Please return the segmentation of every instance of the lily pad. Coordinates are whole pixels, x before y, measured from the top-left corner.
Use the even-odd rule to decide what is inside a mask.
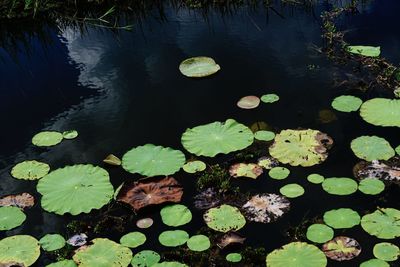
[[[332,228],[323,224],[313,224],[308,227],[308,228],[306,233],[307,239],[313,242],[318,243],[324,243],[330,240],[334,237],[334,232]]]
[[[354,96],[348,95],[341,95],[343,96],[336,97],[331,104],[334,109],[343,112],[350,112],[357,111],[360,107],[362,103],[362,100],[359,98]]]
[[[38,192],[43,195],[41,201],[42,206],[46,211],[55,213],[61,215],[68,213],[75,215],[82,213],[88,213],[93,209],[98,209],[105,205],[112,199],[114,191],[113,187],[110,181],[108,172],[101,168],[89,164],[83,165],[78,165],[68,166],[53,171],[39,181],[37,187]]]
[[[276,94],[266,94],[261,97],[261,101],[265,103],[272,103],[276,102],[280,99],[278,95]]]
[[[257,165],[265,169],[271,169],[278,166],[279,164],[279,162],[275,159],[271,157],[262,157],[258,159]]]
[[[195,57],[189,58],[185,60],[180,63],[179,68],[180,72],[185,76],[193,78],[199,78],[209,76],[219,71],[220,67],[213,59],[209,57],[205,57],[201,56],[202,57]]]
[[[395,148],[395,152],[399,155],[400,155],[400,145]]]
[[[151,227],[153,224],[153,219],[149,218],[141,218],[143,219],[139,219],[136,223],[136,225],[138,228],[145,229]]]
[[[129,265],[131,261],[132,257],[132,253],[130,249],[106,238],[97,238],[92,240],[92,244],[78,249],[72,259],[81,267],[125,267]]]
[[[247,223],[244,217],[241,213],[238,208],[228,205],[224,204],[218,207],[209,209],[203,216],[204,220],[209,227],[214,230],[226,233],[226,232],[231,231],[236,231],[242,228]]]
[[[11,195],[4,196],[0,198],[0,206],[12,206],[17,207],[22,209],[27,208],[34,206],[35,202],[34,198],[31,194],[27,193],[23,193],[19,194]]]
[[[229,170],[230,175],[233,177],[246,177],[255,179],[260,175],[263,173],[263,169],[259,166],[257,164],[249,163],[250,164],[242,163],[238,163],[233,165],[232,165]]]
[[[188,162],[184,165],[183,166],[183,170],[188,173],[194,173],[204,171],[206,168],[206,164],[202,161],[197,160]]]
[[[259,194],[252,197],[242,206],[242,210],[243,210],[246,217],[249,221],[252,221],[264,223],[269,223],[275,221],[289,211],[290,207],[290,203],[288,199],[283,196],[275,194],[265,194]]]
[[[180,246],[186,243],[189,238],[189,236],[187,232],[182,230],[169,230],[161,233],[158,238],[159,242],[164,246],[169,247],[175,247]]]
[[[284,179],[288,177],[290,173],[290,170],[284,167],[274,167],[268,173],[271,178],[279,180]]]
[[[246,97],[242,97],[237,103],[237,105],[239,108],[246,109],[253,109],[259,106],[260,102],[260,99],[256,96],[244,96]]]
[[[30,180],[36,180],[41,178],[47,175],[50,170],[50,166],[48,164],[34,160],[30,160],[28,161],[24,161],[19,163],[12,168],[11,173],[12,176],[17,179]]]
[[[131,260],[131,265],[134,267],[150,267],[159,262],[161,258],[159,254],[157,252],[150,250],[143,250],[134,255],[132,261]]]
[[[271,131],[262,130],[260,131],[255,132],[254,136],[256,140],[263,141],[270,141],[274,139],[275,137],[275,133]]]
[[[103,161],[103,162],[108,164],[111,165],[115,166],[119,166],[123,163],[122,162],[119,158],[112,154],[109,154]]]
[[[319,250],[316,246],[302,242],[293,242],[286,245],[279,249],[276,249],[267,255],[266,262],[266,266],[269,267],[323,267],[327,266],[327,260],[323,252]]]
[[[385,187],[385,185],[381,180],[374,178],[365,178],[360,181],[358,189],[363,193],[366,194],[371,195],[375,195],[379,194],[384,191]]]
[[[361,263],[359,267],[390,267],[390,265],[385,261],[378,259],[371,259],[362,263]]]
[[[325,213],[323,217],[325,223],[335,229],[340,229],[351,228],[359,224],[360,224],[360,218],[359,214],[355,211],[351,209],[347,208],[342,208],[338,209],[334,209],[326,212]]]
[[[301,166],[306,167],[315,165],[325,161],[328,156],[327,150],[333,143],[332,139],[327,135],[319,131],[309,129],[307,130],[284,130],[276,135],[273,145],[269,147],[270,156],[272,156],[282,163],[294,166]]]
[[[163,262],[154,264],[154,265],[151,266],[154,267],[188,267],[188,265],[178,262],[174,261],[167,262],[165,261]]]
[[[381,208],[370,214],[364,215],[361,220],[361,225],[364,230],[371,235],[375,236],[381,239],[392,239],[400,236],[400,211],[396,209],[392,208]]]
[[[351,142],[351,148],[355,155],[360,158],[368,161],[379,160],[387,160],[394,156],[395,156],[395,151],[391,146],[389,142],[388,142],[383,138],[375,136],[362,136],[355,139]]]
[[[0,231],[9,230],[10,230],[19,226],[26,220],[26,215],[22,212],[20,208],[11,206],[6,206],[4,207],[0,207]]]
[[[187,245],[190,250],[199,252],[204,251],[210,248],[211,244],[209,239],[207,236],[203,235],[194,235],[196,236],[192,236],[188,241],[187,239]]]
[[[285,196],[291,198],[295,198],[300,196],[304,194],[305,190],[304,189],[301,185],[294,183],[290,184],[288,184],[280,188],[280,193]]]
[[[226,259],[229,263],[230,262],[236,263],[241,261],[242,259],[242,255],[239,253],[230,253],[226,255]]]
[[[358,45],[360,46],[349,46],[347,47],[347,51],[351,53],[369,57],[379,57],[380,53],[381,53],[379,45],[378,47],[368,46]]]
[[[181,139],[183,145],[189,152],[199,156],[213,157],[218,154],[228,154],[228,153],[244,149],[252,144],[254,139],[254,135],[250,129],[244,125],[239,123],[232,119],[229,119],[224,122],[215,122],[208,124],[199,126],[186,130]]]
[[[312,183],[317,184],[318,184],[322,183],[325,179],[325,177],[319,174],[311,174],[307,176],[307,180]]]
[[[360,114],[363,119],[367,122],[374,125],[378,126],[391,127],[400,127],[400,99],[374,98],[363,103],[360,110]]]
[[[323,245],[322,249],[326,256],[331,259],[337,261],[350,260],[358,256],[361,252],[361,247],[357,241],[355,239],[347,237],[342,236],[338,236]]]
[[[179,204],[173,204],[175,205],[170,205],[165,207],[161,209],[160,214],[161,214],[161,218],[164,224],[175,227],[184,225],[188,223],[192,220],[192,215],[191,211],[187,208],[187,206]]]
[[[66,139],[73,139],[77,137],[78,136],[78,132],[75,130],[67,130],[69,131],[64,131],[62,134],[63,138]]]
[[[130,150],[122,156],[122,167],[127,171],[131,173],[138,173],[142,175],[147,176],[168,175],[176,173],[185,163],[185,156],[181,151],[172,149],[167,147],[157,146],[150,144],[145,144],[147,145],[137,147]]]
[[[44,131],[36,134],[32,139],[32,144],[36,146],[43,147],[53,146],[58,144],[63,140],[63,136],[60,132],[52,131]]]
[[[60,249],[64,247],[66,243],[66,241],[63,236],[62,236],[58,234],[48,234],[44,236],[39,240],[39,243],[43,249],[44,250],[50,252],[50,251],[54,251]]]
[[[63,260],[59,261],[45,266],[47,267],[77,267],[77,266],[73,260]]]
[[[146,237],[143,233],[139,232],[133,232],[123,235],[120,240],[120,244],[126,247],[133,248],[135,248],[145,243],[146,239]]]
[[[27,235],[14,235],[16,236],[7,237],[1,240],[0,241],[0,263],[5,263],[10,262],[21,263],[25,266],[31,266],[36,262],[40,255],[40,247],[38,241],[34,237]]]
[[[375,245],[373,249],[373,253],[376,258],[386,261],[396,261],[400,255],[400,251],[399,247],[391,243],[386,242],[382,242]]]
[[[330,194],[337,195],[349,195],[357,191],[358,186],[357,182],[352,179],[348,178],[338,178],[334,177],[332,178],[327,178],[323,181],[322,185],[323,189],[324,190]]]

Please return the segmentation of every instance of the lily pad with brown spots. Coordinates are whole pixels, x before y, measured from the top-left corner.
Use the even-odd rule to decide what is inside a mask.
[[[361,252],[361,247],[359,243],[354,239],[349,237],[341,236],[339,236],[327,242],[322,246],[322,250],[328,258],[338,261],[350,260],[358,256]]]

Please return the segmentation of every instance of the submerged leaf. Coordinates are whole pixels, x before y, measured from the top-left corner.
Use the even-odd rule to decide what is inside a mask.
[[[233,165],[232,165],[229,170],[230,175],[233,177],[246,177],[255,179],[260,175],[263,173],[263,169],[259,166],[257,164],[249,163],[251,164],[242,163],[238,163]]]
[[[341,95],[343,96],[336,97],[331,104],[334,109],[343,112],[350,112],[357,111],[360,107],[362,103],[362,100],[359,98],[354,96],[348,95]]]
[[[179,68],[180,72],[185,76],[195,78],[199,78],[209,76],[219,71],[220,67],[213,59],[209,57],[205,57],[201,56],[202,57],[195,57],[189,58],[185,60],[180,63]]]
[[[28,161],[24,161],[19,163],[12,168],[11,173],[12,176],[17,179],[32,180],[36,180],[41,178],[48,174],[50,170],[50,166],[48,164],[34,160],[30,160]]]
[[[355,155],[360,158],[368,161],[377,160],[387,160],[394,156],[395,156],[395,151],[391,146],[389,142],[388,142],[383,138],[375,136],[362,136],[355,139],[351,141],[351,148]]]
[[[290,207],[290,202],[285,197],[275,194],[265,194],[259,194],[252,197],[241,207],[245,215],[248,220],[257,222],[268,223],[275,221],[289,211]]]
[[[158,238],[160,243],[164,246],[169,247],[175,247],[180,246],[186,243],[189,238],[189,234],[185,231],[181,230],[168,230],[170,231],[165,231],[160,234]]]
[[[192,220],[192,214],[190,210],[184,205],[178,204],[173,204],[175,205],[171,205],[163,207],[160,212],[163,223],[169,226],[171,226],[175,227],[184,225],[188,223]]]
[[[219,205],[221,201],[220,202],[219,196],[214,188],[209,188],[207,189],[202,191],[194,197],[194,204],[197,209],[201,209],[201,210],[213,208]]]
[[[353,179],[347,178],[338,178],[335,177],[331,178],[327,178],[323,181],[322,186],[324,191],[328,192],[329,194],[338,195],[349,195],[357,191],[358,185]]]
[[[381,47],[365,46],[360,45],[358,46],[349,46],[347,47],[347,51],[351,53],[369,57],[379,57],[380,53],[381,53],[380,48]]]
[[[363,119],[367,122],[374,125],[378,126],[391,127],[400,127],[400,100],[398,99],[374,98],[363,103],[360,110],[360,114]]]
[[[0,231],[9,230],[10,230],[19,226],[26,220],[26,215],[22,212],[20,208],[11,206],[6,206],[4,207],[0,207]]]
[[[209,209],[203,216],[205,222],[206,222],[207,226],[214,230],[226,233],[226,232],[231,231],[236,231],[242,228],[246,223],[246,221],[244,217],[237,208],[229,205],[224,204],[218,207]]]
[[[40,247],[38,241],[34,237],[27,235],[16,235],[14,236],[6,237],[0,241],[0,263],[7,263],[11,262],[20,263],[27,267],[32,265],[36,262],[40,255]]]
[[[27,193],[22,193],[20,194],[10,195],[4,196],[0,198],[0,206],[14,206],[22,209],[27,208],[34,206],[35,202],[34,198],[31,194]]]
[[[386,261],[396,261],[400,255],[400,251],[399,247],[391,243],[386,242],[382,242],[375,245],[373,249],[373,253],[376,258]]]
[[[329,123],[337,120],[337,116],[336,115],[332,110],[328,109],[323,109],[318,112],[318,121],[322,123]]]
[[[246,97],[242,97],[237,103],[237,105],[239,108],[246,109],[253,109],[259,106],[260,102],[260,99],[256,96],[244,96]]]
[[[119,158],[112,154],[110,154],[102,161],[110,165],[119,166],[120,166],[122,162]]]
[[[326,243],[322,246],[322,249],[326,256],[331,259],[337,261],[350,260],[358,256],[361,252],[361,247],[357,241],[355,239],[343,236],[339,236]]]
[[[62,141],[63,137],[63,136],[60,132],[52,131],[44,131],[36,134],[32,139],[32,144],[37,146],[42,147],[52,146],[56,145]]]
[[[382,239],[392,239],[400,236],[400,211],[396,209],[392,208],[381,208],[370,214],[364,215],[361,220],[361,225],[364,230],[371,235],[375,236]]]

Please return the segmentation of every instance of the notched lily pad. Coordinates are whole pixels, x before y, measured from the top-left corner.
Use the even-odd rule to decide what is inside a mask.
[[[333,260],[339,261],[350,260],[358,256],[361,252],[361,247],[360,245],[355,239],[343,236],[339,236],[321,246],[323,251],[327,257]]]
[[[290,203],[288,199],[280,195],[263,193],[264,194],[259,194],[252,197],[242,206],[242,209],[246,218],[250,221],[266,223],[274,222],[288,212],[290,208]]]
[[[12,168],[11,173],[12,176],[17,179],[30,180],[36,180],[41,178],[47,175],[50,170],[50,166],[48,164],[34,160],[27,160],[29,161],[24,161],[19,163]]]
[[[202,57],[195,57],[189,58],[185,60],[180,63],[179,68],[180,72],[185,76],[193,78],[199,78],[209,76],[219,71],[220,67],[212,58],[208,57],[200,56]]]
[[[395,151],[391,146],[389,142],[388,142],[383,138],[375,136],[362,136],[355,139],[351,142],[351,148],[355,155],[360,158],[368,161],[377,160],[387,160],[394,156],[395,156]]]
[[[188,173],[194,173],[204,171],[206,169],[206,165],[203,161],[197,160],[193,161],[190,161],[183,165],[183,170]]]
[[[260,102],[260,99],[256,96],[244,96],[246,97],[242,97],[237,103],[237,105],[239,108],[246,109],[253,109],[259,106]]]
[[[232,165],[229,170],[230,175],[233,177],[246,177],[255,179],[260,175],[263,173],[263,169],[259,166],[257,164],[249,163],[250,164],[242,163],[238,163],[233,165]]]
[[[20,194],[10,195],[4,196],[0,198],[0,207],[5,206],[12,206],[17,207],[23,209],[33,207],[35,203],[35,199],[34,198],[31,194],[27,193],[22,193]]]
[[[398,99],[374,98],[363,103],[360,110],[360,114],[363,119],[367,122],[374,125],[378,126],[391,127],[400,127],[400,100]]]
[[[400,211],[396,209],[392,208],[379,208],[374,212],[370,214],[364,215],[361,220],[361,225],[364,230],[371,235],[375,236],[382,239],[392,239],[400,236]]]
[[[103,162],[108,164],[111,165],[116,166],[120,166],[122,163],[122,161],[116,156],[112,154],[109,154],[103,161]]]
[[[238,208],[228,205],[224,204],[218,207],[209,209],[203,216],[205,222],[206,222],[207,226],[214,230],[226,233],[226,232],[231,231],[236,231],[242,228],[246,223],[245,219]]]

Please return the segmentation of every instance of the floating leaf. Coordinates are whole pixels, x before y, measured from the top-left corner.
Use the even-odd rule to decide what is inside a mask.
[[[306,235],[308,240],[309,240],[316,243],[324,243],[327,241],[331,240],[334,236],[334,232],[332,228],[323,224],[311,224],[307,229]]]
[[[354,96],[348,95],[341,95],[343,96],[336,97],[331,104],[334,109],[343,112],[350,112],[357,111],[360,107],[362,103],[362,100],[359,98]]]
[[[335,178],[327,178],[323,181],[322,185],[323,189],[324,190],[330,194],[337,195],[349,195],[357,191],[358,185],[353,179],[347,178],[339,178],[333,177]]]
[[[361,46],[349,46],[347,47],[347,51],[351,53],[369,57],[379,57],[380,53],[381,53],[379,45],[378,47],[369,46],[365,46],[359,45]]]
[[[47,175],[38,182],[37,189],[43,196],[41,200],[42,207],[47,211],[61,215],[68,213],[75,215],[82,213],[88,213],[93,209],[99,209],[110,201],[113,197],[114,189],[110,181],[108,172],[102,168],[88,164],[84,165],[78,165],[68,166],[53,171]]]
[[[243,149],[249,146],[253,143],[254,136],[251,130],[244,125],[239,123],[232,119],[229,119],[224,122],[215,122],[208,124],[199,126],[186,130],[181,139],[183,145],[189,152],[199,156],[204,156],[213,157],[220,153],[225,154]]]
[[[77,137],[78,136],[78,132],[75,130],[67,130],[69,131],[64,131],[62,134],[63,138],[66,139],[73,139]]]
[[[32,139],[32,144],[37,146],[42,147],[52,146],[56,145],[62,141],[63,137],[63,136],[60,132],[52,131],[44,131],[36,134]]]
[[[188,173],[194,173],[204,171],[206,168],[206,164],[202,161],[197,160],[188,162],[184,165],[183,166],[183,170]]]
[[[362,193],[371,195],[375,195],[379,194],[384,191],[385,187],[385,184],[380,180],[375,178],[366,178],[362,180],[361,180],[358,188]]]
[[[189,236],[187,232],[182,230],[168,230],[170,231],[165,231],[160,234],[158,239],[160,243],[164,246],[169,247],[176,247],[185,244],[189,238]]]
[[[117,200],[128,204],[136,211],[141,209],[147,206],[152,205],[161,204],[167,202],[180,202],[183,194],[183,189],[181,185],[172,177],[166,177],[164,178],[151,178],[137,182],[130,183],[123,186],[117,197]]]
[[[59,261],[45,266],[47,267],[77,267],[77,266],[73,260],[63,260]]]
[[[140,219],[136,222],[136,226],[139,228],[143,229],[151,227],[153,224],[153,219],[149,218],[142,218],[144,219]]]
[[[189,58],[185,60],[180,63],[179,68],[180,72],[185,76],[193,78],[199,78],[209,76],[219,71],[220,67],[212,58],[208,57],[202,57],[195,57]]]
[[[254,137],[256,139],[262,141],[270,141],[274,139],[275,137],[275,133],[271,131],[262,130],[260,131],[255,132]]]
[[[400,100],[393,99],[379,98],[374,98],[363,103],[360,110],[360,114],[363,119],[367,122],[374,125],[378,126],[391,127],[400,127]]]
[[[185,156],[181,151],[172,149],[168,147],[156,146],[152,144],[148,144],[131,149],[122,156],[122,167],[127,171],[131,173],[138,173],[145,176],[149,176],[168,175],[176,173],[185,163]]]
[[[21,263],[25,266],[31,266],[36,262],[40,255],[40,247],[37,240],[33,237],[28,235],[14,235],[16,236],[7,237],[1,240],[0,241],[0,263],[6,263],[10,262]]]
[[[245,215],[248,220],[258,222],[267,223],[275,221],[289,211],[290,207],[290,202],[285,197],[275,194],[265,194],[259,194],[252,197],[241,207]]]
[[[71,245],[72,246],[77,247],[85,245],[87,242],[87,240],[88,236],[86,234],[82,233],[81,234],[77,234],[73,236],[67,240],[67,244]]]
[[[327,149],[332,145],[333,141],[329,136],[319,131],[310,129],[306,130],[284,130],[276,135],[273,145],[269,147],[270,155],[285,164],[289,164],[293,166],[301,166],[306,167],[321,163],[328,157]]]
[[[192,236],[188,241],[187,239],[187,244],[188,248],[192,251],[197,251],[199,252],[204,251],[210,248],[211,244],[209,239],[207,236],[203,235],[194,235],[196,236]]]
[[[120,166],[122,163],[122,162],[119,158],[112,154],[110,154],[102,161],[110,165],[116,166]]]
[[[209,209],[203,216],[205,222],[206,222],[207,226],[214,230],[226,233],[226,232],[231,231],[236,231],[242,228],[246,223],[244,216],[240,212],[238,208],[228,205],[224,204],[218,207]]]
[[[165,207],[161,209],[160,214],[161,214],[161,218],[164,224],[175,227],[184,225],[188,223],[192,220],[192,215],[191,211],[187,208],[187,206],[179,204],[173,204],[175,205],[170,205]]]
[[[271,157],[262,157],[258,159],[257,165],[265,169],[272,169],[273,167],[277,167],[279,164],[279,162],[275,159]]]
[[[390,267],[390,265],[386,262],[382,260],[378,259],[371,259],[362,263],[361,263],[359,267]]]
[[[165,262],[157,263],[151,266],[154,267],[188,267],[188,265],[178,262],[174,261],[170,262]]]
[[[225,234],[217,240],[217,246],[222,249],[232,244],[243,244],[246,239],[246,238],[234,232],[229,232]]]
[[[66,243],[66,241],[63,236],[62,236],[58,234],[46,234],[46,235],[42,237],[39,241],[39,243],[43,249],[44,250],[50,252],[50,251],[54,251],[60,249],[64,247]]]
[[[0,206],[14,206],[22,209],[27,208],[34,206],[35,202],[34,197],[28,193],[20,193],[22,194],[10,195],[4,196],[0,198]]]
[[[238,163],[233,165],[232,165],[229,170],[230,175],[233,177],[246,177],[255,179],[260,175],[263,173],[263,169],[259,166],[257,164],[249,163],[251,164],[242,163]]]
[[[143,250],[134,255],[132,261],[131,260],[131,265],[134,267],[150,267],[159,262],[161,258],[159,254],[157,252],[150,250]]]
[[[261,101],[265,103],[272,103],[276,102],[280,99],[278,95],[274,94],[266,94],[261,97]]]
[[[341,236],[339,236],[326,243],[322,246],[322,249],[326,256],[331,259],[337,261],[350,260],[354,258],[360,254],[361,252],[361,247],[357,241],[355,239],[347,237]]]
[[[386,242],[382,242],[375,245],[373,249],[373,253],[375,257],[381,260],[388,261],[396,261],[400,255],[400,251],[399,247],[391,243]]]
[[[310,174],[309,176],[308,174],[307,180],[312,183],[316,184],[320,184],[321,183],[325,180],[324,176],[317,174]]]
[[[400,236],[400,211],[396,209],[392,208],[381,208],[370,214],[364,215],[361,220],[361,225],[364,230],[371,235],[375,236],[382,239],[392,239]]]
[[[351,209],[347,208],[341,208],[339,209],[335,209],[325,212],[324,216],[323,217],[325,223],[335,229],[340,229],[351,228],[359,224],[361,219],[358,213],[355,211]]]
[[[120,244],[126,247],[133,248],[135,248],[145,243],[146,239],[146,237],[143,233],[139,232],[133,232],[123,235],[120,240]]]
[[[294,183],[290,184],[288,184],[280,188],[280,193],[285,196],[291,198],[295,198],[300,196],[304,194],[305,190],[304,189],[301,185]]]
[[[12,168],[11,173],[12,176],[17,179],[32,180],[36,180],[41,178],[48,174],[50,167],[48,164],[34,160],[30,160],[28,161],[24,161],[19,163]]]
[[[259,106],[260,102],[260,99],[256,96],[244,96],[246,97],[242,97],[237,103],[237,105],[239,108],[246,109],[253,109]]]
[[[351,142],[351,148],[355,155],[360,158],[368,161],[377,160],[387,160],[395,155],[395,151],[391,146],[389,142],[388,142],[383,138],[375,136],[362,136],[355,139]]]
[[[279,180],[284,179],[288,177],[290,173],[290,170],[284,167],[274,167],[268,173],[271,178]]]
[[[20,208],[11,206],[6,206],[4,207],[0,207],[0,231],[9,230],[10,230],[19,226],[26,220],[26,215],[22,212]]]
[[[226,259],[228,262],[232,262],[236,263],[241,261],[242,259],[242,258],[241,254],[237,253],[230,253],[226,255]]]

